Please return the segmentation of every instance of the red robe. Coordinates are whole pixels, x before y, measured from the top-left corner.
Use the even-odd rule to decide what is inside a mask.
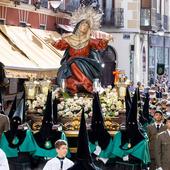
[[[69,54],[71,57],[67,60],[69,61],[73,59],[73,58],[80,57],[88,57],[90,52],[91,47],[92,49],[101,50],[106,48],[107,46],[108,41],[100,39],[90,39],[88,45],[80,49],[75,49],[70,46],[64,39],[61,39],[53,44],[54,47],[60,50],[65,50],[69,48]],[[66,79],[66,88],[73,93],[77,93],[78,91],[77,85],[78,86],[83,86],[88,92],[92,92],[93,91],[91,79],[90,81],[89,78],[87,78],[77,66],[74,62],[73,64],[72,62],[71,67],[72,76]]]

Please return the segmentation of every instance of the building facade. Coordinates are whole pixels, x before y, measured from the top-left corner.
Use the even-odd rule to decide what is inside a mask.
[[[151,78],[156,79],[157,77],[156,71],[157,69],[157,63],[164,63],[165,65],[166,74],[170,75],[169,62],[170,55],[169,50],[169,23],[170,9],[169,11],[170,4],[170,0],[126,0],[128,1],[120,0],[99,0],[100,5],[104,12],[103,30],[112,34],[114,38],[113,46],[117,55],[117,68],[125,71],[129,78],[136,83],[140,81],[146,85],[147,85]],[[160,35],[160,29],[162,29],[165,35]]]
[[[0,0],[0,24],[3,24],[17,26],[29,26],[33,28],[55,31],[58,24],[69,24],[69,15],[65,10],[66,6],[64,2],[62,1],[58,1],[55,5],[54,3],[50,3],[50,1],[40,0],[42,1],[36,0],[15,0],[11,1],[5,0]],[[61,7],[60,11],[59,7]]]

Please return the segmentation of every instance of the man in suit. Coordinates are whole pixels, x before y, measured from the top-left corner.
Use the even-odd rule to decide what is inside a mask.
[[[147,127],[147,132],[149,140],[149,145],[151,160],[150,170],[154,170],[156,169],[155,158],[156,160],[155,156],[156,158],[155,151],[155,143],[157,134],[165,130],[166,130],[166,126],[162,123],[163,119],[163,115],[162,111],[158,110],[157,110],[154,115],[154,120],[156,121]]]
[[[155,148],[156,154],[156,160],[157,170],[170,170],[170,162],[169,158],[170,152],[170,117],[168,117],[166,121],[167,130],[164,131],[159,134],[156,139],[156,150]]]

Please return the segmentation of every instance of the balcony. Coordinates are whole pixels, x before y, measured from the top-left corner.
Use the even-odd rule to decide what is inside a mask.
[[[149,30],[154,31],[158,30],[158,29],[160,26],[161,22],[161,18],[160,14],[157,13],[155,8],[149,9],[151,8],[142,8],[141,11],[140,22],[140,26],[142,30],[146,30],[147,31]]]
[[[146,27],[146,26],[150,26],[150,24],[151,20],[150,22],[151,17],[151,13],[150,9],[141,9],[141,16],[140,25]]]
[[[113,9],[109,11],[105,10],[107,11],[102,11],[104,12],[102,24],[104,26],[109,26],[107,27],[111,26],[109,27],[123,28],[124,26],[124,9],[122,8],[116,8],[114,9]]]

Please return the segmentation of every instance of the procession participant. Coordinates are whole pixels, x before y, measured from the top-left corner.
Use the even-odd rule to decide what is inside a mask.
[[[168,117],[166,121],[166,124],[167,130],[164,131],[159,134],[158,135],[156,139],[156,146],[155,148],[156,152],[155,157],[156,155],[156,162],[157,170],[169,170],[170,166],[169,156],[170,154],[170,117]]]
[[[169,117],[170,115],[170,101],[167,101],[166,106],[166,108],[165,117]]]
[[[74,165],[70,168],[67,170],[101,170],[101,169],[94,165],[89,149],[89,142],[86,126],[84,111],[84,107],[82,113],[81,118],[80,127],[79,131],[78,140],[77,152],[76,161]]]
[[[138,89],[136,89],[132,102],[130,111],[127,118],[126,125],[125,129],[120,130],[114,137],[113,144],[112,156],[114,157],[121,158],[123,162],[125,155],[129,161],[133,161],[135,158],[135,162],[138,160],[139,163],[142,163],[146,165],[150,162],[150,158],[148,146],[148,141],[146,133],[143,132],[140,127],[139,123],[137,119],[138,111]]]
[[[37,131],[34,135],[36,150],[33,154],[34,158],[38,160],[37,161],[44,164],[47,157],[48,158],[54,158],[56,155],[55,142],[60,139],[66,140],[66,137],[64,133],[55,129],[53,129],[53,124],[54,120],[53,119],[53,106],[52,97],[52,93],[53,92],[49,91],[47,97],[47,99],[45,107],[44,114],[41,127],[38,133]],[[45,166],[43,165],[42,165],[40,166]],[[56,113],[55,114],[56,116]]]
[[[93,110],[92,112],[93,112],[92,116],[91,127],[88,131],[88,133],[90,144],[90,149],[92,153],[93,153],[101,160],[105,163],[106,163],[109,158],[110,154],[111,156],[112,146],[112,138],[111,136],[106,129],[104,123],[102,110],[101,106],[98,92],[95,92],[93,96],[93,102],[92,106]]]
[[[18,170],[25,170],[31,168],[31,153],[35,151],[35,146],[33,137],[32,132],[26,124],[25,125],[21,124],[24,123],[25,107],[25,102],[24,95],[23,95],[15,111],[11,120],[10,125],[11,129],[8,131],[3,133],[0,142],[0,148],[5,152],[8,159],[10,169],[13,170],[17,169]]]
[[[57,151],[57,156],[48,161],[43,169],[44,170],[66,170],[74,165],[74,163],[70,160],[67,158],[66,157],[68,150],[68,146],[66,141],[62,140],[57,140],[55,143],[56,153]]]
[[[149,110],[149,114],[153,117],[156,111],[156,107],[157,106],[153,105],[150,104]]]
[[[156,138],[157,134],[165,130],[166,128],[166,127],[163,123],[163,115],[162,111],[158,110],[157,110],[154,115],[154,120],[156,121],[147,127],[147,132],[149,140],[149,147],[151,159],[150,169],[153,170],[155,170],[156,167],[155,162],[156,155],[155,154],[155,146]]]

